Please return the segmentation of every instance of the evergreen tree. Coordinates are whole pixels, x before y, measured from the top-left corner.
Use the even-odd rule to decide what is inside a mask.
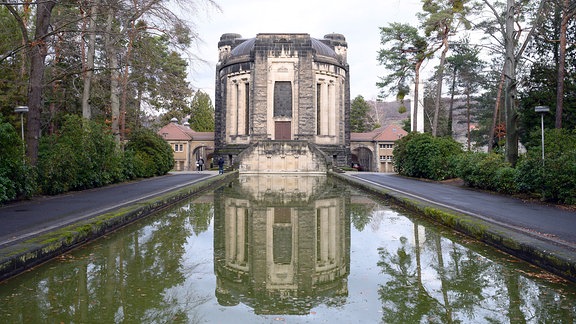
[[[424,37],[420,36],[418,29],[407,24],[396,23],[392,23],[387,27],[380,27],[381,43],[383,48],[379,50],[377,59],[379,63],[385,67],[389,72],[385,77],[381,77],[377,85],[383,91],[383,95],[395,94],[398,100],[402,101],[409,92],[410,85],[413,81],[415,85],[414,102],[419,102],[419,96],[424,96],[418,92],[420,81],[420,70],[423,63],[431,54],[426,41]],[[418,130],[417,120],[418,110],[414,109],[412,117],[412,131]]]
[[[190,123],[190,127],[194,130],[200,132],[209,132],[214,131],[215,127],[214,108],[211,99],[208,94],[200,90],[198,90],[195,94],[191,104]]]
[[[372,108],[365,100],[362,95],[358,95],[351,103],[350,118],[350,131],[360,133],[364,132],[368,132],[380,126],[375,123],[370,117],[369,114]]]

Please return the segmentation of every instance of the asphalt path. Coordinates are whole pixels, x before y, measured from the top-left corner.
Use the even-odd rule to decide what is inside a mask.
[[[0,207],[0,248],[14,244],[27,238],[102,214],[106,212],[144,200],[179,188],[217,174],[217,172],[206,171],[198,173],[174,173],[163,176],[87,190],[69,193],[57,196],[37,197],[31,200],[14,203]]]
[[[466,214],[528,234],[549,240],[576,250],[576,212],[565,208],[528,201],[506,196],[475,190],[453,185],[435,182],[430,182],[401,177],[394,174],[374,173],[347,173],[352,176],[393,191]]]

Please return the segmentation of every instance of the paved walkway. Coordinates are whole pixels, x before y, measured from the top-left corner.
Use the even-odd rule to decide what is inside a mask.
[[[72,192],[58,196],[40,197],[27,201],[23,201],[0,207],[0,249],[13,245],[28,238],[83,220],[102,214],[109,211],[183,187],[211,176],[217,175],[218,171],[205,171],[201,172],[181,172],[171,173],[165,176],[157,177],[77,192]]]
[[[531,235],[543,240],[548,240],[575,251],[576,257],[576,211],[552,205],[541,204],[536,202],[530,202],[515,198],[471,189],[465,187],[435,182],[429,182],[401,177],[394,174],[372,173],[347,173],[347,176],[359,179],[402,194],[484,220],[491,223],[497,224],[516,231]]]

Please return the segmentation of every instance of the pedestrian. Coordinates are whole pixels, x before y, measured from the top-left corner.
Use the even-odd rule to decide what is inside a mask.
[[[218,160],[218,162],[219,174],[223,174],[224,172],[224,159],[220,156]]]
[[[204,162],[203,158],[200,158],[199,163],[200,171],[203,171]]]

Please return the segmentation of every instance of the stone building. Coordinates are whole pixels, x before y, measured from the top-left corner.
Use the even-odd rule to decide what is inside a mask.
[[[173,118],[169,124],[164,126],[157,132],[162,138],[168,142],[173,149],[175,164],[173,169],[176,171],[190,171],[197,170],[196,163],[199,159],[203,159],[208,167],[212,159],[214,148],[214,132],[197,132],[191,129],[188,123],[179,124],[177,119]]]
[[[227,33],[222,35],[219,42],[219,61],[216,68],[215,117],[215,154],[223,156],[243,172],[307,172],[314,171],[325,172],[331,165],[342,166],[349,164],[350,140],[349,121],[350,101],[349,68],[347,62],[347,43],[344,36],[337,34],[327,34],[322,40],[300,33],[276,34],[262,33],[253,38],[244,39],[238,34]]]
[[[362,171],[383,172],[394,172],[393,159],[393,149],[397,140],[409,134],[398,125],[391,124],[366,133],[351,133],[351,159],[353,164],[357,164]]]

